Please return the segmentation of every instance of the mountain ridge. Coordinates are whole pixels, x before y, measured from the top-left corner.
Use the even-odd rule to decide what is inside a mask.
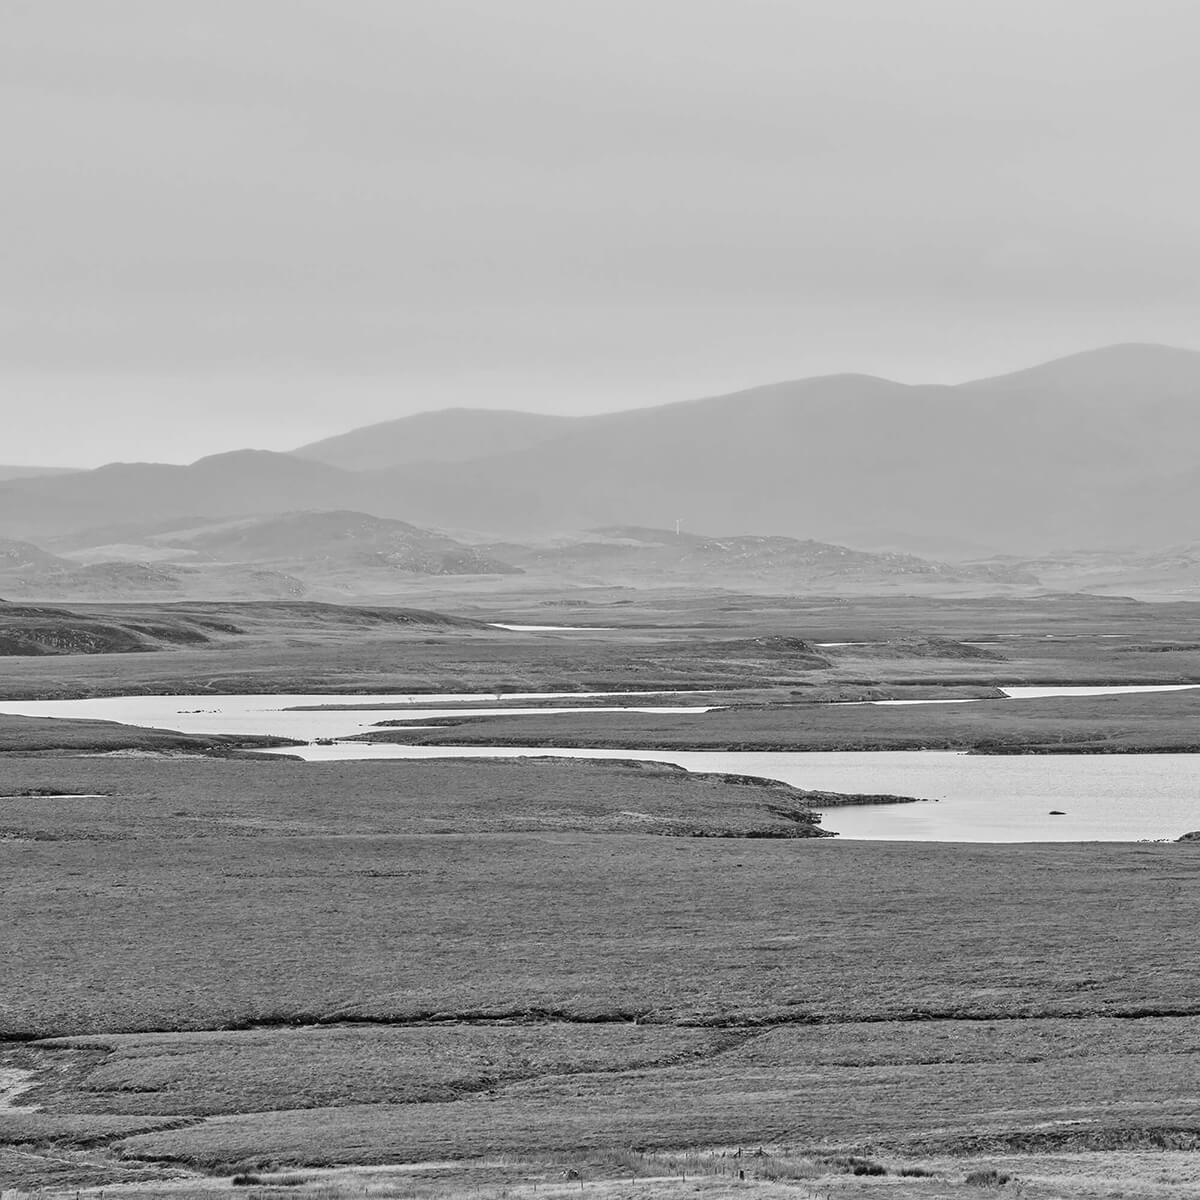
[[[616,525],[670,527],[676,519],[719,536],[746,530],[877,549],[972,544],[987,552],[1033,554],[1061,548],[1165,545],[1195,537],[1200,487],[1192,450],[1200,441],[1200,352],[1132,343],[1083,352],[1009,374],[952,385],[906,384],[852,372],[785,382],[665,405],[574,418],[462,409],[382,423],[395,434],[423,422],[428,436],[401,447],[402,455],[437,452],[441,456],[355,470],[292,454],[237,449],[186,465],[110,464],[90,472],[0,482],[0,535],[23,538],[136,519],[150,509],[164,519],[203,511],[211,517],[321,509],[357,511],[427,527],[478,532],[498,539]],[[371,441],[380,425],[341,435]],[[488,435],[497,421],[514,435],[506,440]]]

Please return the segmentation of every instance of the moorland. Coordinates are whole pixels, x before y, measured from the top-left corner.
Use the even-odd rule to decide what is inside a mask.
[[[1200,858],[1193,843],[968,844],[859,842],[818,836],[825,798],[757,779],[704,776],[639,762],[457,760],[312,763],[259,753],[271,741],[11,714],[0,718],[0,849],[6,918],[0,938],[0,1175],[11,1188],[195,1197],[223,1194],[236,1176],[251,1193],[443,1196],[665,1196],[750,1190],[764,1197],[964,1197],[1008,1190],[1027,1197],[1189,1195],[1197,1181],[1200,980],[1193,964]],[[706,745],[928,744],[935,731],[964,748],[1027,750],[1103,737],[1113,751],[1181,743],[1196,720],[1194,691],[1014,703],[995,698],[1004,685],[1200,683],[1196,606],[1089,597],[768,597],[730,591],[608,589],[464,593],[451,583],[406,610],[280,602],[0,606],[0,638],[39,638],[39,652],[0,657],[0,699],[306,692],[339,704],[355,693],[693,690],[710,713],[468,717],[426,732],[380,730],[405,739],[539,740],[549,734],[661,749],[700,737]],[[905,708],[820,702],[918,696],[979,702]],[[530,632],[498,625],[592,626]]]
[[[647,1200],[651,1197],[938,1200],[1004,1193],[1037,1200],[1193,1197],[1200,1194],[1200,976],[1195,965],[1198,841],[895,842],[827,836],[837,804],[921,797],[837,794],[758,776],[690,772],[652,760],[684,749],[1178,755],[1185,790],[1200,739],[1200,557],[1195,528],[1200,354],[1156,346],[1116,346],[986,380],[930,388],[847,374],[591,418],[458,410],[405,417],[279,453],[241,448],[186,464],[118,463],[74,472],[0,467],[0,1187],[47,1197],[390,1196],[495,1200]],[[321,763],[249,707],[220,733],[207,716],[263,694],[354,719]],[[105,718],[125,711],[37,704],[164,696],[152,727]],[[371,760],[354,755],[426,752],[431,746],[495,756]],[[611,750],[605,762],[545,757],[548,747]],[[1136,813],[1151,789],[1134,783],[1111,801]],[[1070,696],[1063,687],[1187,689]],[[420,723],[406,697],[454,710]],[[1057,694],[1010,700],[1007,690],[1034,686]]]

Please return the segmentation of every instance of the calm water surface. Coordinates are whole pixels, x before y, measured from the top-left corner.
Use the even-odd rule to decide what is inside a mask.
[[[627,703],[597,706],[525,707],[488,707],[480,702],[501,700],[497,694],[377,695],[311,694],[142,696],[53,701],[0,701],[0,712],[16,715],[103,720],[202,735],[270,735],[306,741],[353,736],[376,727],[380,721],[397,719],[400,713],[414,722],[468,716],[553,715],[580,712],[603,714],[617,712],[670,713],[711,711],[711,706],[636,704],[634,697],[651,701],[678,693],[575,693],[505,693],[503,700],[627,699]],[[321,706],[339,706],[323,711]]]
[[[998,689],[1009,699],[1017,700],[1076,697],[1080,698],[1127,694],[1167,692],[1200,689],[1200,684],[1188,683],[1184,684],[1145,685],[1102,685],[1086,686],[1064,685],[1002,687]],[[989,702],[983,699],[912,699],[908,700],[885,700],[862,702],[883,706],[893,706]]]
[[[1128,755],[976,756],[953,752],[685,752],[662,750],[593,750],[410,746],[348,742],[281,749],[309,760],[511,757],[549,755],[586,758],[659,760],[697,771],[728,772],[781,780],[799,787],[851,793],[884,793],[923,797],[929,803],[833,808],[825,812],[822,824],[848,838],[988,842],[1172,839],[1200,827],[1200,755],[1162,754]],[[381,716],[378,705],[397,707],[414,720],[442,717],[583,712],[705,712],[707,708],[632,703],[666,697],[672,693],[506,693],[504,700],[610,698],[629,702],[594,708],[486,708],[498,695],[363,695],[141,696],[68,701],[0,702],[0,711],[23,715],[101,719],[195,733],[272,734],[313,742],[319,738],[345,738],[372,728]],[[1044,694],[1103,694],[1144,688],[1035,689]],[[364,705],[321,712],[305,707],[325,704]]]
[[[850,839],[997,842],[1170,840],[1200,827],[1200,754],[980,756],[941,751],[887,752],[686,752],[663,750],[583,750],[548,748],[410,746],[366,743],[306,747],[292,752],[310,760],[512,757],[548,755],[600,759],[633,759],[671,762],[694,771],[728,772],[781,780],[798,787],[849,793],[893,794],[921,797],[928,803],[830,808],[823,812],[822,825]]]

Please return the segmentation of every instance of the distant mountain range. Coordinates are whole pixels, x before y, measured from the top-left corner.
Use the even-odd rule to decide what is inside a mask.
[[[74,473],[72,468],[61,468],[30,466],[16,466],[0,464],[0,482],[11,480],[38,477],[69,474]]]
[[[517,411],[453,409],[418,414],[353,430],[345,434],[310,444],[293,451],[296,456],[355,471],[378,470],[414,463],[462,463],[474,459],[526,450],[543,444],[577,427],[578,419]]]
[[[189,466],[114,464],[92,471],[0,481],[0,535],[37,542],[94,527],[206,515],[210,520],[312,510],[351,511],[455,532],[459,540],[527,543],[584,529],[624,527],[701,529],[713,536],[773,535],[944,557],[1005,553],[1028,557],[1071,548],[1150,548],[1194,541],[1199,534],[1200,352],[1128,344],[1089,352],[1004,376],[955,386],[909,386],[867,376],[845,375],[782,383],[717,397],[591,417],[563,418],[516,412],[454,410],[415,416],[358,430],[284,454],[244,450],[202,459]]]

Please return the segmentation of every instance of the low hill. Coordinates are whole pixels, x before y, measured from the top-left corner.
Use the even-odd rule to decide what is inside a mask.
[[[1194,600],[1200,597],[1200,542],[1194,541],[1155,550],[1119,552],[1097,550],[1064,552],[1034,558],[1001,560],[996,563],[1035,573],[1048,588],[1062,592],[1080,592],[1126,596],[1144,600]]]
[[[0,587],[9,577],[24,573],[68,569],[74,565],[68,560],[51,553],[29,542],[4,538],[0,538]]]
[[[163,604],[115,604],[68,607],[29,605],[0,600],[0,656],[80,655],[147,652],[175,648],[199,648],[214,643],[258,643],[286,637],[345,631],[383,631],[390,634],[453,630],[461,633],[490,631],[490,627],[479,621],[414,608],[349,606],[310,602],[194,602]]]
[[[15,595],[42,598],[106,599],[163,597],[294,598],[314,593],[336,596],[362,596],[396,591],[396,584],[422,576],[514,575],[522,570],[481,549],[406,523],[342,509],[220,519],[195,518],[107,526],[54,540],[51,544],[65,553],[54,568],[7,577],[0,568],[0,587]]]
[[[518,574],[519,569],[449,537],[396,520],[383,519],[352,511],[305,511],[240,519],[152,535],[149,540],[156,546],[169,547],[199,557],[223,561],[285,564],[291,569],[309,575],[336,570],[377,570],[425,575]]]
[[[125,615],[104,616],[58,608],[5,603],[0,606],[0,656],[24,655],[29,656],[144,652],[174,647],[202,645],[212,640],[214,632],[228,632],[228,627],[215,627],[204,619],[172,618],[156,614],[138,618]]]
[[[515,411],[457,408],[419,414],[368,426],[298,448],[293,455],[350,470],[376,470],[420,462],[459,463],[478,458],[517,451],[540,445],[567,431],[573,424],[572,418]]]
[[[328,598],[396,593],[397,583],[423,576],[515,575],[523,570],[485,551],[407,523],[346,511],[296,513],[217,520],[202,518],[113,526],[56,540],[61,556],[22,541],[0,540],[0,593],[23,600],[95,602],[137,600],[228,599],[233,600],[297,599],[316,593]]]
[[[1039,580],[1028,570],[1005,564],[948,564],[907,554],[866,552],[828,543],[777,536],[747,536],[720,537],[637,527],[612,527],[531,545],[493,543],[487,550],[540,575],[582,584],[723,586],[746,590],[859,592],[945,590],[971,591],[1037,587]]]

